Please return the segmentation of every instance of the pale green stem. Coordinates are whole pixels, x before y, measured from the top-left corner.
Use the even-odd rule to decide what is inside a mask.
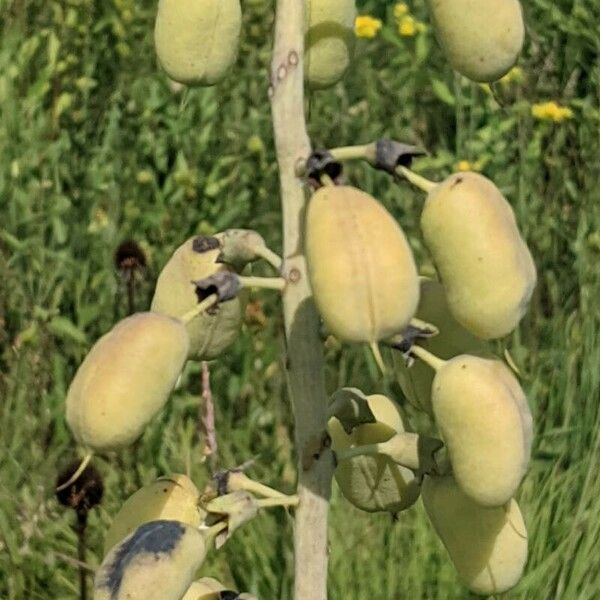
[[[77,469],[68,480],[56,488],[56,492],[61,491],[67,488],[76,482],[86,468],[93,457],[93,452],[90,452],[85,455]]]
[[[292,496],[287,496],[284,498],[265,498],[259,499],[255,501],[257,506],[261,508],[278,507],[293,507],[298,506],[299,500],[297,494]]]
[[[270,264],[277,270],[280,271],[282,264],[282,260],[280,256],[273,251],[268,248],[267,246],[256,248],[256,254],[265,260]]]
[[[284,278],[278,277],[270,278],[266,277],[246,276],[237,276],[242,287],[247,288],[272,289],[281,291],[286,287],[286,282]]]
[[[218,302],[218,294],[212,294],[199,303],[192,309],[178,319],[185,324],[187,324],[195,318],[210,308]]]
[[[287,498],[287,495],[266,485],[256,481],[248,477],[242,473],[236,473],[234,472],[229,474],[229,478],[227,486],[229,491],[235,491],[240,490],[268,498]]]
[[[333,158],[338,161],[361,160],[366,160],[373,163],[375,159],[375,144],[370,144],[342,147],[331,149],[329,151]]]
[[[428,179],[415,173],[409,169],[401,165],[396,168],[396,173],[400,174],[411,183],[426,193],[430,192],[439,184]]]
[[[410,353],[414,355],[420,359],[436,371],[446,364],[447,361],[439,358],[431,353],[420,346],[415,345],[410,348]]]
[[[387,370],[377,341],[372,341],[369,345],[376,363],[381,372],[382,376],[387,376]]]

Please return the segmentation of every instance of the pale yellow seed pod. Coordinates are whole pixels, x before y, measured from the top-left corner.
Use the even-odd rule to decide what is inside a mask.
[[[239,0],[159,0],[154,33],[155,47],[160,64],[172,80],[187,85],[212,85],[220,81],[235,61],[238,51],[241,26],[241,9]]]
[[[449,62],[454,69],[473,81],[490,83],[499,79],[515,65],[522,49],[525,31],[521,5],[518,0],[429,0],[429,6],[438,40]]]
[[[465,494],[482,506],[494,507],[503,505],[514,495],[526,471],[530,457],[532,430],[532,419],[523,391],[508,369],[500,361],[465,355],[460,355],[448,361],[437,370],[433,383],[432,403],[435,420],[447,448],[455,479]]]
[[[419,341],[419,345],[441,359],[448,359],[460,354],[472,354],[480,356],[492,356],[487,343],[472,334],[456,321],[450,312],[447,302],[445,290],[440,282],[426,278],[420,278],[420,298],[416,314],[416,318],[435,325],[439,330],[439,334]],[[428,413],[432,415],[431,394],[434,371],[422,361],[417,360],[408,368],[405,360],[399,352],[393,352],[394,366],[398,381],[404,394],[410,402]]]
[[[197,528],[172,520],[160,520],[143,524],[111,550],[106,556],[96,574],[94,585],[93,600],[180,600],[185,593],[206,556],[207,544],[205,537]]]
[[[404,328],[416,311],[419,294],[419,282],[412,252],[401,227],[381,204],[368,194],[351,186],[324,186],[315,192],[309,202],[307,211],[305,248],[310,281],[317,307],[328,329],[341,340],[361,342],[373,342],[390,337]]]
[[[204,577],[192,583],[182,600],[257,600],[252,596],[245,593],[239,594],[228,589],[216,579],[209,577]]]
[[[461,580],[472,592],[483,595],[500,594],[515,586],[522,576],[528,553],[528,539],[526,527],[517,502],[511,498],[505,505],[495,508],[482,508],[463,493],[451,476],[431,478],[426,476],[422,486],[423,503],[434,528],[444,544]]]
[[[519,231],[512,208],[494,184],[488,179],[476,173],[467,172],[454,174],[432,189],[427,198],[421,217],[421,227],[425,241],[446,290],[449,308],[456,320],[475,335],[483,339],[499,338],[511,332],[525,314],[536,282],[536,270],[529,250]]]
[[[222,271],[232,271],[230,267],[216,261],[220,254],[219,235],[212,237],[199,236],[188,239],[176,250],[159,275],[151,305],[151,311],[172,316],[181,316],[194,308],[198,303],[198,298],[192,281],[201,280]],[[190,339],[189,356],[200,360],[209,360],[217,357],[237,339],[241,326],[242,314],[240,301],[238,297],[219,304],[215,309],[206,311],[189,322],[186,326]]]
[[[354,32],[354,23],[356,15],[355,0],[306,0],[305,8],[306,12],[304,69],[305,79],[309,87],[313,89],[321,89],[330,87],[341,79],[350,65],[354,48],[355,37]]]
[[[159,520],[173,520],[199,527],[205,513],[198,506],[200,494],[193,482],[184,474],[173,474],[161,478],[141,488],[128,498],[114,518],[105,538],[104,544],[105,554],[115,545],[130,534],[141,525],[147,522]]]
[[[217,580],[210,577],[204,577],[192,583],[181,600],[219,600],[219,592],[225,591],[226,587]]]
[[[341,460],[335,469],[335,479],[345,498],[359,509],[369,512],[385,511],[394,513],[407,509],[415,503],[419,496],[420,486],[419,481],[411,470],[396,464],[389,458],[382,455],[365,455]],[[391,400],[382,395],[372,395],[367,397],[368,404],[377,422],[357,426],[350,435],[346,433],[338,419],[333,417],[329,420],[328,431],[331,437],[334,451],[341,451],[352,447],[365,445],[387,441],[397,433],[404,431],[402,419],[397,407]]]
[[[189,346],[189,338],[184,325],[176,319],[152,313],[137,313],[119,322],[115,327],[96,342],[80,366],[69,388],[66,400],[66,419],[77,441],[93,451],[100,452],[115,450],[131,444],[139,437],[148,423],[163,407],[176,383],[186,360]]]

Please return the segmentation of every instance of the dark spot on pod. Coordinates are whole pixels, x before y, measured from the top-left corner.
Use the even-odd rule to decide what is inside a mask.
[[[294,66],[298,64],[299,60],[298,54],[295,50],[291,50],[288,55],[288,61],[290,65]]]
[[[217,294],[219,302],[224,302],[232,299],[237,296],[240,289],[240,281],[236,274],[228,271],[220,271],[202,280],[192,281],[195,286],[196,295],[200,303],[209,296],[213,294]]]
[[[192,243],[192,250],[198,253],[202,253],[220,248],[220,244],[219,240],[215,237],[211,236],[197,236]]]
[[[237,600],[239,597],[239,593],[234,591],[228,590],[224,590],[219,592],[219,597],[218,595],[219,600]]]
[[[153,555],[156,561],[160,560],[161,556],[172,552],[178,544],[185,533],[185,526],[178,521],[160,520],[150,522],[142,525],[128,538],[118,546],[110,564],[103,568],[100,573],[102,580],[96,585],[110,589],[110,600],[117,600],[124,575],[131,562],[138,557],[145,554]]]
[[[459,176],[455,178],[454,182],[453,182],[451,187],[454,187],[462,183],[463,181],[463,177],[461,176]]]

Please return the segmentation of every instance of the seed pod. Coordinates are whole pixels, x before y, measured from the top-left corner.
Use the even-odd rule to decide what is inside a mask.
[[[205,577],[192,583],[182,600],[255,600],[254,597],[248,594],[242,594],[228,589],[215,578]]]
[[[184,325],[176,319],[152,313],[137,313],[117,323],[115,327],[96,342],[79,368],[69,388],[66,400],[66,419],[77,441],[93,451],[100,452],[119,449],[132,443],[139,437],[147,424],[160,410],[166,402],[180,374],[188,353],[189,339]]]
[[[216,261],[220,254],[219,235],[212,237],[199,236],[189,239],[176,250],[159,275],[151,305],[151,311],[172,316],[181,316],[194,308],[199,301],[192,281],[201,280],[220,272],[231,271],[230,267]],[[186,326],[190,339],[189,356],[200,360],[209,360],[217,357],[238,337],[242,319],[240,299],[234,298],[220,304],[213,310],[208,310],[192,320]]]
[[[305,52],[304,59],[304,73],[308,86],[313,89],[322,89],[330,87],[339,81],[345,73],[350,63],[353,54],[355,37],[354,32],[354,23],[356,15],[355,0],[306,0]]]
[[[499,338],[511,332],[526,312],[536,281],[536,271],[529,249],[521,236],[511,207],[494,184],[479,174],[468,172],[454,174],[432,189],[427,198],[421,218],[421,226],[425,241],[446,290],[449,309],[457,321],[474,334],[483,339]]]
[[[202,521],[203,513],[198,505],[200,494],[193,482],[187,476],[180,474],[175,474],[162,477],[138,490],[126,500],[114,518],[110,528],[106,534],[104,543],[105,553],[140,526],[145,523],[158,520],[174,520],[198,527]]]
[[[385,455],[358,456],[340,461],[335,470],[336,481],[346,499],[360,509],[369,512],[385,511],[395,513],[408,508],[418,499],[420,486],[413,472],[409,469],[398,465]],[[337,452],[353,447],[387,441],[397,433],[404,431],[401,415],[393,402],[383,395],[372,395],[367,397],[369,406],[377,422],[359,425],[350,435],[345,432],[339,420],[333,416],[328,422],[328,431],[332,439],[332,448]]]
[[[183,84],[210,86],[220,81],[237,58],[241,26],[241,9],[239,0],[159,0],[154,33],[154,41],[159,62],[171,79]]]
[[[192,581],[197,570],[203,562],[207,551],[207,543],[204,535],[197,528],[172,520],[159,520],[143,524],[110,551],[104,559],[96,575],[93,600],[180,600]]]
[[[505,504],[515,493],[525,473],[530,457],[532,433],[532,420],[525,396],[517,381],[500,361],[465,355],[461,355],[449,360],[437,370],[433,383],[432,402],[434,417],[447,448],[456,481],[466,495],[483,507],[496,507]]]
[[[448,60],[454,69],[470,79],[479,82],[492,82],[498,80],[514,66],[522,49],[525,31],[521,5],[518,0],[429,0],[429,5],[438,40]]]
[[[430,478],[426,476],[423,482],[422,491],[423,504],[436,532],[441,539],[462,581],[472,592],[483,595],[499,594],[515,586],[522,575],[528,552],[528,539],[526,527],[517,502],[511,498],[506,505],[495,508],[483,508],[465,495],[451,476]]]
[[[448,359],[460,354],[469,354],[483,356],[491,356],[487,343],[474,336],[455,320],[449,310],[445,291],[441,283],[432,279],[420,278],[420,299],[415,317],[434,325],[439,329],[439,334],[418,342],[421,346],[438,357],[444,359]],[[397,379],[404,394],[411,403],[432,415],[431,396],[431,391],[434,373],[430,367],[421,361],[415,361],[409,368],[400,353],[394,351],[393,358]]]
[[[405,327],[416,310],[419,293],[419,283],[412,253],[402,229],[380,203],[368,194],[350,186],[323,186],[310,199],[307,211],[305,249],[310,280],[316,304],[326,325],[335,336],[345,341],[373,342],[390,337]]]

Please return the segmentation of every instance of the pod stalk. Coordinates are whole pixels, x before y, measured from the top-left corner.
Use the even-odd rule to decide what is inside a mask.
[[[267,277],[245,276],[238,276],[241,287],[249,288],[270,289],[282,291],[286,285],[286,279],[279,277],[275,277],[271,278]]]
[[[426,193],[430,193],[438,184],[420,175],[401,165],[396,168],[396,174],[403,176],[406,180]]]
[[[332,157],[337,161],[364,160],[372,163],[375,159],[375,144],[370,144],[350,146],[336,148],[329,150]]]
[[[218,294],[211,294],[192,309],[180,317],[178,319],[186,325],[201,314],[205,312],[218,302]]]
[[[415,345],[411,347],[410,352],[412,354],[424,362],[429,366],[435,371],[438,371],[441,367],[445,365],[447,361],[439,358],[433,354],[426,350],[420,346]]]
[[[85,455],[76,471],[73,474],[67,481],[57,487],[55,491],[58,492],[63,490],[67,488],[77,481],[78,479],[85,470],[91,460],[93,456],[92,452]]]

